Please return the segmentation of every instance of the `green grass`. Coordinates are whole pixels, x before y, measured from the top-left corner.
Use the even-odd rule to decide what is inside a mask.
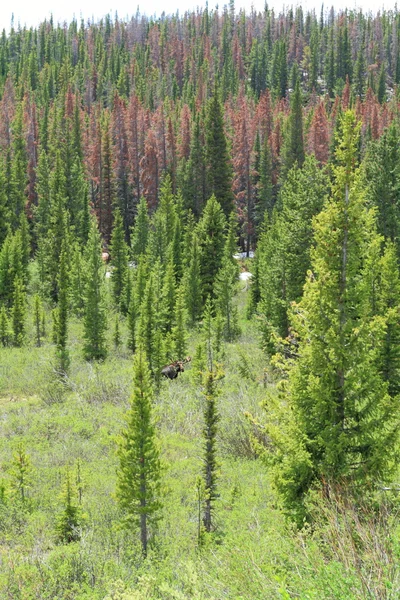
[[[70,327],[71,369],[66,387],[62,390],[55,382],[53,367],[54,347],[47,339],[43,348],[0,349],[0,477],[6,488],[5,504],[0,502],[0,598],[5,600],[162,599],[264,600],[269,599],[361,599],[366,597],[399,598],[399,528],[396,519],[388,540],[384,540],[377,528],[375,543],[359,542],[359,558],[350,551],[341,554],[328,544],[332,534],[324,525],[298,532],[285,520],[265,466],[255,456],[250,444],[251,427],[243,415],[246,410],[262,418],[260,403],[265,395],[264,376],[265,360],[259,348],[255,326],[241,319],[242,337],[227,347],[218,403],[221,416],[219,442],[219,498],[216,510],[217,533],[200,549],[197,542],[198,512],[196,481],[202,467],[202,439],[203,399],[190,367],[175,381],[163,381],[154,405],[162,453],[164,509],[148,560],[141,557],[137,532],[123,530],[115,495],[118,439],[129,403],[132,368],[132,357],[124,350],[112,351],[105,362],[97,364],[82,361],[81,324],[73,320]],[[82,469],[84,523],[81,541],[65,546],[57,544],[55,525],[61,506],[60,492],[67,467],[74,476],[78,459]],[[10,466],[13,453],[19,442],[24,445],[32,463],[28,506],[24,509],[12,499]],[[376,546],[388,550],[388,568],[375,564]],[[243,315],[246,295],[239,292],[239,307]],[[194,333],[189,342],[192,353],[199,335]],[[370,581],[373,596],[367,594],[366,581]],[[245,374],[241,356],[246,358]]]

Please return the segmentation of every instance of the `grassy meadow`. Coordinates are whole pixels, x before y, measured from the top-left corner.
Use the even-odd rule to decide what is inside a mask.
[[[81,323],[72,319],[69,328],[71,367],[66,385],[58,384],[54,372],[54,347],[51,341],[50,314],[43,347],[0,348],[0,598],[6,600],[110,600],[291,599],[325,599],[400,598],[400,526],[396,506],[397,496],[388,492],[374,514],[365,513],[364,518],[350,505],[321,503],[316,497],[314,525],[298,531],[286,520],[270,481],[267,467],[253,450],[252,440],[263,436],[245,416],[247,412],[262,421],[266,386],[273,390],[274,376],[261,351],[255,322],[244,320],[247,293],[243,283],[238,295],[241,335],[235,344],[226,344],[223,365],[224,376],[219,383],[219,497],[216,509],[217,531],[200,547],[198,543],[199,511],[199,479],[202,463],[203,395],[191,365],[175,381],[163,380],[153,408],[158,427],[163,467],[163,510],[148,558],[142,558],[137,529],[124,530],[115,496],[118,440],[129,404],[133,360],[126,348],[126,324],[122,322],[122,347],[115,349],[112,342],[113,314],[109,320],[109,356],[104,362],[92,363],[83,361]],[[67,469],[81,496],[82,531],[80,541],[64,544],[57,541],[56,524],[62,509],[62,487]],[[23,507],[12,492],[13,456],[21,443],[29,457],[27,501]],[[200,334],[194,330],[188,343],[192,355]],[[32,322],[29,339],[34,339]]]

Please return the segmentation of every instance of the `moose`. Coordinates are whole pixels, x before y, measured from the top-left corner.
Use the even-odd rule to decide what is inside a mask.
[[[184,368],[183,365],[191,361],[191,357],[189,356],[184,359],[175,361],[168,365],[164,367],[161,371],[161,375],[171,380],[177,378],[179,372],[184,372]]]

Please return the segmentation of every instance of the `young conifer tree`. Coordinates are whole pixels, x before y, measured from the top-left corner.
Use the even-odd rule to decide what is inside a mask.
[[[22,444],[19,444],[13,456],[10,472],[11,480],[11,489],[14,496],[20,501],[23,506],[27,503],[28,491],[31,486],[32,480],[32,470],[30,458]]]
[[[143,555],[147,556],[151,527],[156,522],[161,505],[160,498],[160,481],[161,475],[159,453],[156,438],[156,433],[152,418],[152,410],[153,392],[150,372],[145,352],[140,346],[134,358],[133,385],[133,390],[131,398],[131,407],[127,416],[127,426],[123,432],[119,448],[119,468],[117,476],[117,496],[119,503],[125,514],[126,527],[139,526],[141,544]]]
[[[216,279],[215,285],[216,299],[216,304],[224,321],[224,336],[227,341],[232,342],[238,336],[239,332],[237,309],[234,302],[234,297],[236,292],[237,280],[237,265],[233,264],[229,258],[225,257],[221,268]]]
[[[211,532],[215,526],[214,513],[215,503],[219,495],[217,491],[217,453],[216,444],[219,416],[216,404],[217,393],[213,371],[208,371],[206,377],[204,394],[205,398],[204,423],[203,435],[204,439],[204,461],[203,465],[204,491],[203,525],[206,532]]]
[[[211,196],[204,209],[202,217],[198,224],[197,232],[200,249],[201,263],[201,271],[202,291],[204,302],[209,295],[214,298],[214,282],[218,272],[222,264],[225,244],[225,231],[226,221],[221,206],[214,196]]]
[[[116,210],[114,214],[114,225],[111,238],[110,253],[111,251],[111,266],[113,267],[111,273],[111,283],[113,299],[116,306],[125,315],[128,309],[126,296],[128,275],[128,247],[125,241],[124,225],[120,211]]]
[[[43,310],[42,306],[42,302],[40,296],[36,293],[33,299],[34,319],[35,339],[35,343],[37,347],[41,346],[42,333],[41,329],[42,311]]]
[[[68,260],[68,253],[67,240],[65,236],[62,243],[57,286],[58,290],[57,318],[55,323],[56,329],[55,335],[56,339],[56,350],[57,370],[62,375],[68,371],[70,360],[67,348],[68,326],[69,285]]]
[[[98,359],[103,359],[107,356],[106,339],[106,332],[107,326],[105,302],[104,279],[104,268],[101,257],[101,249],[100,236],[98,231],[96,222],[92,220],[88,242],[85,253],[86,265],[84,320],[84,355],[87,360]]]
[[[185,306],[184,291],[182,287],[180,287],[177,294],[175,309],[175,325],[172,332],[174,340],[175,353],[178,359],[183,359],[187,352],[187,339],[185,323],[186,323],[186,311]]]
[[[360,127],[353,112],[349,111],[343,115],[342,134],[337,147],[332,198],[314,221],[314,247],[311,254],[312,269],[305,284],[303,299],[294,307],[291,319],[293,334],[297,341],[297,360],[289,362],[287,380],[278,405],[271,399],[272,420],[267,428],[277,452],[270,458],[275,464],[275,481],[287,507],[299,522],[304,518],[304,498],[312,485],[322,486],[323,491],[332,483],[338,483],[366,495],[369,485],[391,477],[398,451],[398,407],[388,393],[388,382],[382,378],[382,351],[387,325],[387,309],[373,310],[373,297],[381,295],[375,284],[371,285],[371,271],[377,272],[375,262],[380,262],[379,246],[381,241],[376,231],[375,213],[366,207],[364,192],[356,165]]]
[[[137,215],[131,238],[132,254],[135,261],[138,262],[140,256],[144,255],[146,251],[149,235],[150,224],[146,199],[143,196],[140,201]]]
[[[202,296],[201,285],[200,262],[200,257],[198,240],[196,232],[192,237],[192,242],[190,250],[190,261],[183,278],[183,283],[185,291],[184,295],[186,300],[186,306],[189,318],[189,322],[192,327],[200,319],[202,310]]]
[[[56,530],[58,539],[63,543],[70,543],[80,540],[82,519],[79,505],[75,502],[76,490],[73,484],[69,470],[66,471],[62,493],[63,510],[59,516],[57,521]]]
[[[10,329],[9,320],[8,316],[7,311],[3,304],[0,311],[0,342],[4,348],[9,344],[10,338]]]
[[[17,347],[22,346],[25,340],[25,332],[26,326],[25,322],[26,318],[26,294],[22,280],[18,276],[15,280],[14,288],[12,314],[13,344]]]

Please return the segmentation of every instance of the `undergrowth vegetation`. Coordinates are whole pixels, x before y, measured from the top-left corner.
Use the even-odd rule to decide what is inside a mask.
[[[309,499],[313,522],[298,531],[285,517],[267,469],[257,455],[257,440],[269,444],[261,426],[263,412],[260,406],[267,390],[274,394],[275,384],[273,372],[266,370],[255,324],[244,320],[247,291],[239,291],[238,306],[243,334],[235,343],[225,345],[224,377],[218,383],[218,493],[215,513],[216,531],[200,547],[198,543],[199,513],[199,478],[201,467],[204,396],[191,366],[174,381],[164,380],[153,403],[161,447],[163,508],[156,535],[150,543],[148,560],[142,557],[137,531],[121,527],[121,513],[116,500],[117,449],[129,402],[132,380],[132,356],[121,347],[100,363],[85,362],[82,358],[79,323],[70,323],[70,373],[62,384],[54,376],[54,347],[47,336],[42,347],[0,349],[1,420],[0,437],[1,474],[0,495],[0,597],[8,600],[45,599],[91,599],[124,600],[165,599],[366,598],[397,598],[400,590],[400,527],[396,492],[377,490],[375,512],[369,506],[360,507],[333,488],[328,501],[316,494]],[[67,543],[60,541],[57,526],[65,508],[65,480],[68,472],[75,506],[79,508],[79,539]],[[18,449],[27,455],[24,501],[18,486]],[[188,342],[193,351],[200,333],[194,331]],[[127,338],[126,322],[121,320],[122,340]]]

